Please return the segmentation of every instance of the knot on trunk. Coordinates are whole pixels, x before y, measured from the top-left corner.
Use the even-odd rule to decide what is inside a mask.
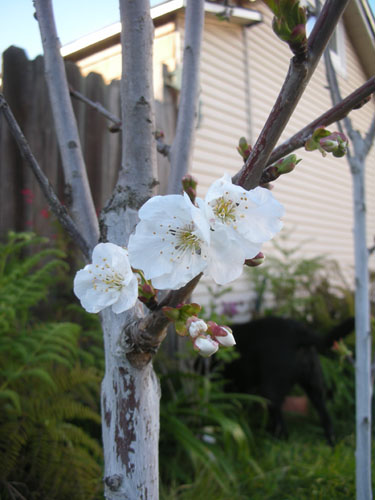
[[[113,474],[115,475],[104,477],[104,482],[108,488],[112,491],[118,491],[121,485],[123,480],[123,476],[119,474]]]
[[[161,325],[151,319],[154,316],[150,315],[145,318],[133,322],[125,327],[122,334],[122,340],[126,346],[126,356],[130,363],[136,368],[141,369],[148,364],[156,353],[161,343],[164,339],[166,335],[166,324]]]

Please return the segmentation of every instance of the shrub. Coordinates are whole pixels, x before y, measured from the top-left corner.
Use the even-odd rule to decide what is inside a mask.
[[[59,271],[67,272],[62,252],[45,247],[46,241],[30,233],[18,234],[10,233],[7,242],[0,245],[0,488],[0,495],[3,500],[13,499],[86,500],[95,498],[101,489],[101,447],[96,437],[100,432],[100,415],[98,410],[100,373],[81,348],[82,331],[79,325],[71,322],[39,321],[36,307],[43,302],[48,304],[50,287],[55,283]]]

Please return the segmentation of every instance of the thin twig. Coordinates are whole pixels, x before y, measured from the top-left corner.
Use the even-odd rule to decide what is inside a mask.
[[[89,106],[97,111],[105,117],[112,122],[121,129],[122,124],[120,119],[109,111],[99,102],[95,102],[88,98],[78,91],[74,89],[70,84],[69,86],[69,91],[71,96],[83,102]]]
[[[110,129],[111,132],[120,132],[122,129],[122,122],[119,117],[118,117],[109,111],[100,103],[96,101],[95,102],[88,98],[84,95],[70,86],[69,88],[71,96],[81,101],[94,109],[114,124]],[[168,158],[170,146],[166,144],[160,139],[156,139],[157,151]]]
[[[327,126],[342,119],[347,116],[349,112],[361,105],[371,94],[375,92],[375,77],[373,77],[364,84],[348,96],[325,113],[321,115],[274,150],[267,163],[267,166],[296,150],[304,146],[305,142],[307,141],[318,126]]]
[[[327,0],[308,41],[308,51],[305,58],[292,57],[286,79],[273,108],[255,144],[247,161],[236,180],[238,184],[248,189],[258,186],[264,169],[275,146],[290,118],[315,70],[323,51],[339,20],[349,0]]]
[[[0,107],[8,124],[11,134],[16,142],[21,154],[34,174],[48,203],[51,210],[64,228],[81,250],[86,259],[89,260],[91,256],[90,248],[87,242],[80,232],[64,206],[61,203],[48,179],[41,169],[38,163],[33,155],[29,145],[20,128],[10,108],[3,95],[0,93]]]

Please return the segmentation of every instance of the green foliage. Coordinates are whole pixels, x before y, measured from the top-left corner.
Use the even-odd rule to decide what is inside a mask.
[[[267,258],[263,265],[255,269],[248,268],[248,272],[252,285],[255,289],[256,297],[252,312],[253,318],[271,314],[280,316],[291,317],[306,322],[323,331],[330,329],[333,325],[346,318],[354,313],[354,296],[336,262],[328,260],[323,255],[309,258],[303,255],[303,245],[291,246],[288,241],[290,234],[284,231],[277,239],[273,240],[274,251]]]
[[[81,327],[72,322],[40,321],[37,308],[43,300],[47,304],[51,298],[49,290],[56,279],[59,270],[67,273],[62,252],[45,247],[46,240],[29,233],[21,234],[10,233],[7,242],[0,245],[0,472],[0,497],[5,500],[18,498],[60,500],[72,499],[83,500],[96,498],[101,489],[101,448],[97,438],[100,434],[100,415],[98,410],[100,374],[91,357],[81,349],[80,341],[88,342],[81,332]],[[96,340],[91,338],[89,343],[95,346]]]
[[[233,497],[238,488],[238,469],[257,471],[257,465],[253,459],[253,436],[246,417],[254,406],[264,405],[262,398],[248,395],[230,394],[224,391],[223,382],[214,375],[204,376],[194,373],[185,373],[169,370],[161,378],[162,391],[160,451],[160,469],[164,486],[162,486],[162,498],[171,498],[171,491],[188,491],[197,498],[207,498],[226,498]],[[165,368],[165,359],[162,364]],[[180,498],[179,493],[175,498]]]
[[[224,393],[222,383],[215,373],[205,377],[168,372],[162,378],[163,391],[161,429],[161,469],[163,477],[162,500],[192,500],[199,497],[208,500],[265,500],[349,499],[355,497],[354,420],[354,376],[352,364],[333,353],[328,357],[321,356],[321,360],[329,395],[328,408],[334,422],[337,444],[332,451],[323,438],[318,416],[314,412],[307,417],[288,415],[290,435],[288,441],[274,439],[264,432],[266,413],[259,401],[252,396]],[[295,318],[311,325],[322,333],[353,313],[354,307],[353,295],[340,271],[338,265],[320,256],[308,258],[304,255],[302,246],[292,247],[288,240],[289,235],[285,232],[275,243],[275,250],[262,266],[248,270],[256,294],[253,316],[273,314]],[[223,290],[216,294],[210,289],[212,299],[204,315],[217,315],[216,303]],[[242,439],[239,444],[234,437],[239,427]],[[352,338],[346,338],[348,345],[353,351]],[[227,435],[224,422],[228,422],[230,431]],[[219,407],[216,399],[219,394]]]

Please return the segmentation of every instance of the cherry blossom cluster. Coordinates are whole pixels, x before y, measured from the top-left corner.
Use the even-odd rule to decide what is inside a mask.
[[[187,320],[187,328],[189,336],[192,340],[194,349],[200,353],[203,357],[208,357],[216,353],[220,346],[227,347],[233,347],[236,343],[234,337],[230,328],[226,326],[221,326],[212,321],[205,322],[203,320],[193,316]]]
[[[225,175],[210,186],[204,200],[197,198],[194,206],[187,194],[160,196],[153,197],[142,206],[139,212],[140,221],[129,241],[129,256],[132,267],[142,270],[145,276],[158,289],[179,289],[201,273],[213,279],[217,284],[224,285],[237,279],[242,273],[245,260],[251,259],[259,253],[263,243],[271,239],[282,227],[283,208],[269,190],[259,187],[250,191],[233,184],[229,175]]]
[[[179,289],[201,273],[213,279],[217,284],[224,285],[233,281],[241,275],[244,264],[260,254],[261,245],[272,238],[282,227],[283,208],[270,191],[261,187],[248,191],[241,187],[233,184],[229,175],[225,175],[210,186],[204,200],[197,197],[194,204],[187,194],[179,195],[156,196],[147,201],[138,212],[140,220],[129,240],[128,250],[112,243],[100,243],[93,249],[92,262],[77,272],[74,282],[74,291],[84,308],[89,312],[96,313],[108,307],[115,313],[121,313],[133,307],[140,294],[145,303],[154,289]],[[214,334],[211,325],[209,334],[190,335],[194,339],[194,345],[202,352],[209,343],[215,346],[222,343],[227,334]]]

